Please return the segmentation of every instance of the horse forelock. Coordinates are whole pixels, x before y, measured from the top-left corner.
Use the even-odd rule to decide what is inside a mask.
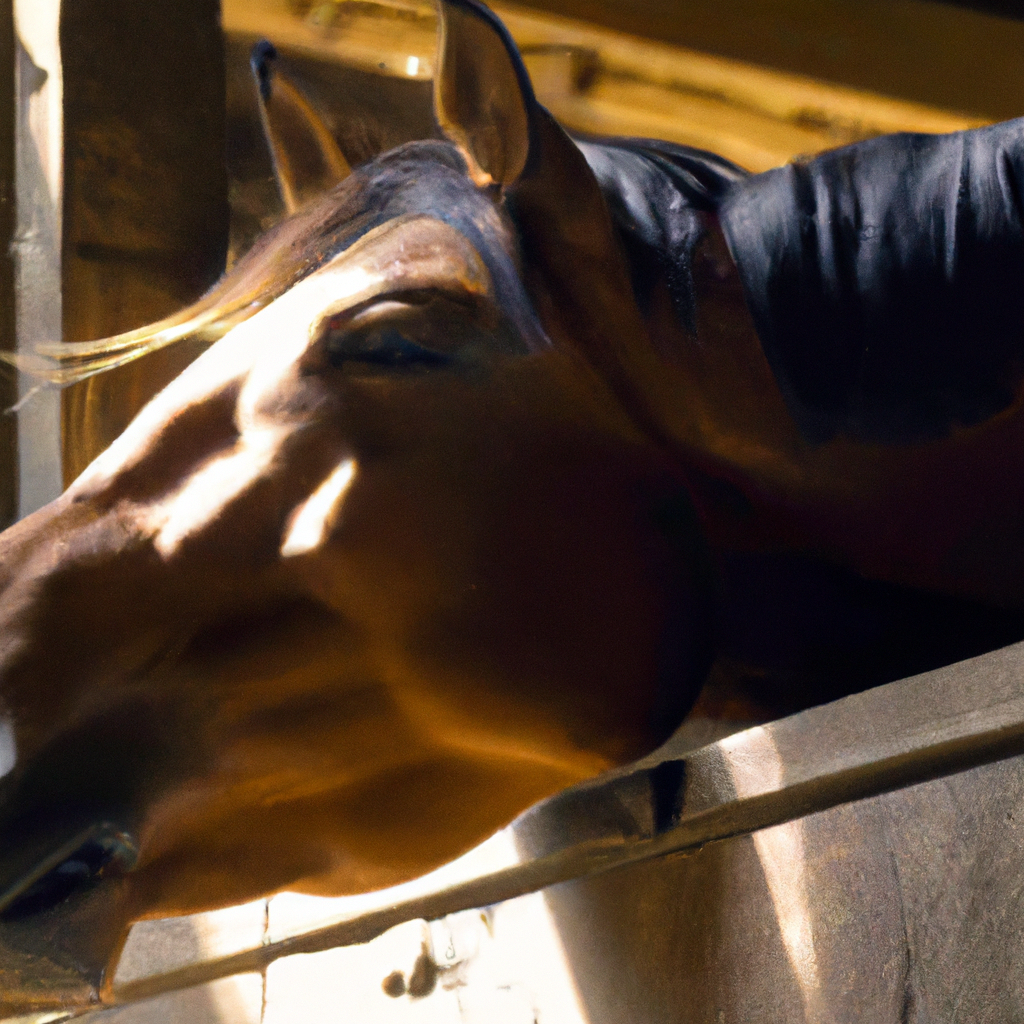
[[[361,167],[320,199],[276,226],[255,244],[219,286],[229,297],[240,292],[258,293],[260,307],[345,253],[370,231],[403,216],[426,216],[450,225],[466,237],[480,256],[492,278],[495,303],[504,316],[517,326],[531,348],[543,346],[547,342],[520,276],[518,238],[511,220],[490,192],[475,185],[468,176],[465,161],[455,146],[444,141],[411,142],[388,152]]]
[[[36,356],[0,352],[0,358],[43,380],[63,387],[115,368],[188,337],[213,342],[344,253],[369,232],[399,218],[423,217],[442,222],[460,232],[473,247],[491,276],[491,297],[502,318],[518,332],[528,350],[548,347],[549,343],[521,279],[518,235],[495,192],[477,187],[468,176],[466,163],[454,145],[439,140],[407,143],[360,167],[317,200],[283,220],[263,235],[207,293],[188,307],[163,321],[97,341],[38,345]]]

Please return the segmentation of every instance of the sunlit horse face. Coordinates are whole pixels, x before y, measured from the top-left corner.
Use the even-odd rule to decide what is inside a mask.
[[[73,852],[82,835],[113,865],[87,898],[106,898],[94,961],[101,963],[127,920],[243,900],[284,887],[339,894],[395,883],[438,865],[483,838],[535,800],[654,745],[685,701],[686,670],[701,660],[675,626],[698,615],[692,558],[677,538],[688,509],[676,471],[643,436],[581,350],[550,339],[523,284],[519,235],[496,187],[479,188],[482,171],[449,143],[420,143],[357,171],[318,205],[287,222],[238,273],[301,265],[277,297],[225,335],[143,411],[120,439],[57,500],[0,537],[0,680],[8,741],[0,797],[2,885],[25,890],[5,913],[8,921],[60,912],[71,885],[29,881]],[[567,275],[574,260],[597,260],[585,237],[582,252],[564,251]]]

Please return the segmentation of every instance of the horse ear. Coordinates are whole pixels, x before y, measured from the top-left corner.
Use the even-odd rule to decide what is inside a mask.
[[[294,213],[306,199],[322,194],[348,176],[350,168],[332,134],[309,102],[296,86],[271,65],[278,54],[272,44],[263,39],[254,46],[251,56],[251,67],[256,81],[261,119],[282,200],[288,213]]]
[[[436,115],[441,128],[466,156],[471,176],[478,185],[501,185],[506,207],[516,223],[523,262],[523,277],[547,334],[556,343],[579,350],[613,388],[635,406],[630,381],[633,361],[651,348],[645,326],[634,301],[631,277],[601,189],[581,150],[537,100],[514,42],[498,18],[477,0],[439,0],[440,44],[434,91]]]
[[[442,130],[464,153],[473,181],[481,187],[493,184],[507,186],[516,181],[525,169],[531,149],[531,120],[537,106],[527,72],[507,29],[491,11],[474,0],[440,0],[438,58],[434,90],[435,115]]]

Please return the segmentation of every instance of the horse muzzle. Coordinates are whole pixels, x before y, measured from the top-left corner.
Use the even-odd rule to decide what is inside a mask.
[[[130,704],[58,734],[29,757],[20,759],[0,783],[0,1017],[48,1009],[87,1006],[99,1000],[109,967],[116,959],[131,922],[138,916],[132,872],[139,857],[139,835],[147,801],[165,790],[168,774],[165,762],[171,757],[161,740],[159,709]]]

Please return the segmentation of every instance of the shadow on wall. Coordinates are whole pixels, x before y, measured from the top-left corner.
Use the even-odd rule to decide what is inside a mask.
[[[746,837],[708,846],[695,856],[657,861],[549,890],[546,897],[590,1024],[736,1024],[767,1019],[779,1024],[889,1024],[960,1019],[993,1024],[1019,1019],[1024,993],[1023,907],[1016,895],[1022,883],[1020,822],[1024,819],[1024,759],[1016,759],[828,811]]]

